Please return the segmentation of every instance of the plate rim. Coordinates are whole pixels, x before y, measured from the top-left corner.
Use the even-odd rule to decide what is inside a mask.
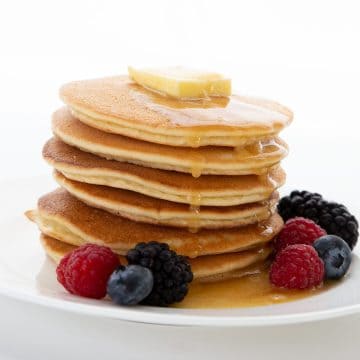
[[[0,295],[20,301],[62,311],[66,311],[71,313],[129,322],[156,325],[181,326],[200,326],[223,327],[259,327],[298,324],[331,319],[360,313],[360,303],[331,309],[298,313],[294,314],[278,315],[244,316],[235,315],[223,316],[213,316],[196,314],[197,309],[172,309],[173,313],[164,312],[158,309],[154,312],[152,307],[144,306],[133,307],[130,312],[128,307],[104,307],[94,304],[90,304],[74,302],[47,296],[42,294],[36,294],[13,287],[0,286]],[[267,305],[262,307],[275,306],[280,306],[283,304],[276,304],[272,305]],[[215,311],[220,309],[205,309],[208,311]],[[232,309],[222,309],[231,312]]]

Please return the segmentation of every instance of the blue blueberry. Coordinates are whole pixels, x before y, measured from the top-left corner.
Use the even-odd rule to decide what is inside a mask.
[[[343,277],[347,272],[350,266],[352,259],[351,249],[347,243],[341,238],[337,236],[333,235],[325,235],[316,240],[313,244],[314,247],[318,253],[320,258],[324,261],[325,269],[325,279],[339,279]]]
[[[139,303],[149,295],[153,287],[153,274],[149,269],[139,265],[130,265],[126,267],[120,267],[115,270],[110,277],[107,286],[107,292],[113,302],[119,305],[134,305]]]

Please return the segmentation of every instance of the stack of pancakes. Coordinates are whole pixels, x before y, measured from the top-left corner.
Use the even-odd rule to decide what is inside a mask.
[[[88,243],[108,246],[122,257],[139,242],[159,241],[165,242],[178,253],[189,257],[195,279],[204,281],[222,279],[247,273],[257,264],[264,263],[271,252],[271,242],[284,224],[276,212],[277,190],[285,181],[285,174],[278,164],[287,155],[287,146],[277,135],[292,119],[292,112],[275,102],[234,95],[228,98],[214,98],[190,101],[168,98],[144,88],[123,76],[69,83],[61,88],[60,95],[67,106],[56,111],[52,120],[53,138],[46,143],[43,150],[44,159],[54,168],[54,175],[61,188],[40,198],[37,209],[27,212],[29,218],[37,223],[42,233],[41,239],[46,252],[56,261],[77,246]]]

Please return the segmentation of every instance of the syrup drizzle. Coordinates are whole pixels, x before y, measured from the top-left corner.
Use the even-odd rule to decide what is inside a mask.
[[[189,206],[190,213],[190,217],[188,221],[189,226],[188,229],[191,233],[196,233],[199,231],[200,215],[200,207],[202,198],[200,193],[192,194],[189,200],[190,205]]]

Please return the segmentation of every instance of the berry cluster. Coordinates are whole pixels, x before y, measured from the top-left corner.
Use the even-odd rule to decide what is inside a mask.
[[[193,280],[193,276],[190,265],[186,258],[178,255],[166,244],[154,242],[139,244],[127,254],[128,266],[121,266],[118,257],[107,247],[95,245],[84,245],[71,252],[63,258],[57,268],[58,281],[72,294],[93,298],[102,298],[107,294],[117,305],[134,305],[139,303],[157,306],[166,306],[184,299],[188,291],[188,284]]]
[[[270,281],[276,286],[295,289],[310,288],[321,284],[324,279],[340,279],[346,274],[350,266],[352,257],[351,250],[356,244],[358,236],[358,223],[354,216],[350,213],[344,205],[324,200],[320,194],[303,191],[294,191],[288,196],[281,198],[278,207],[278,212],[286,222],[284,227],[278,236],[275,242],[276,255],[270,269]]]

